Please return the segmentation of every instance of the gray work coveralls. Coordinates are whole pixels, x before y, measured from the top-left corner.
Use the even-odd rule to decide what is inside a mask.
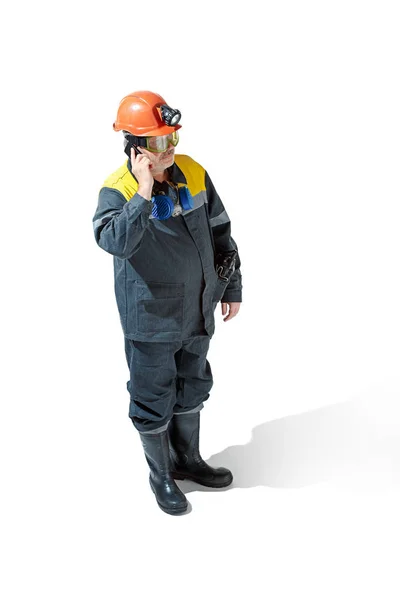
[[[98,204],[93,220],[95,239],[101,248],[113,255],[115,294],[125,341],[125,349],[130,375],[127,387],[130,394],[129,417],[140,432],[166,430],[172,414],[200,410],[208,397],[213,383],[211,368],[206,356],[215,330],[214,312],[218,302],[242,302],[242,281],[239,255],[236,256],[235,270],[227,285],[218,278],[215,269],[215,253],[238,249],[232,237],[230,220],[224,206],[204,168],[187,155],[176,155],[174,164],[170,169],[171,180],[180,187],[188,186],[194,206],[162,221],[152,216],[153,204],[137,193],[138,183],[132,172],[130,158],[104,182],[99,194]],[[178,196],[167,182],[163,182],[165,192],[178,203]]]

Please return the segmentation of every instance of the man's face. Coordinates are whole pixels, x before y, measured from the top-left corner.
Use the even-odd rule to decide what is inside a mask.
[[[147,156],[150,160],[152,164],[151,173],[157,173],[162,172],[169,167],[173,165],[174,161],[175,147],[170,143],[166,151],[160,153],[152,152],[146,149],[147,148],[140,147],[140,151]]]

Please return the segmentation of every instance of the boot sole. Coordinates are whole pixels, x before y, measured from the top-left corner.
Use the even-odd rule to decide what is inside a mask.
[[[217,488],[221,488],[228,487],[233,481],[233,476],[231,479],[228,483],[222,482],[224,483],[207,483],[200,479],[193,476],[187,475],[179,475],[181,474],[175,472],[171,472],[171,476],[176,480],[183,480],[187,479],[204,486],[205,487]]]
[[[168,508],[159,503],[152,483],[150,479],[150,486],[155,496],[156,500],[157,503],[160,509],[169,514],[173,515],[177,515],[182,514],[186,512],[188,508],[188,504],[184,507]]]

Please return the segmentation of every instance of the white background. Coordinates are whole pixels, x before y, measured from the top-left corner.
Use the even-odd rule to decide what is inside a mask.
[[[3,11],[1,22],[2,85],[1,108],[2,280],[1,508],[2,595],[3,599],[170,599],[178,597],[299,598],[313,599],[398,598],[400,428],[399,45],[398,3],[385,1],[132,2],[19,3]],[[190,155],[208,170],[229,214],[242,261],[243,301],[238,317],[224,324],[219,304],[209,357],[216,383],[201,415],[201,452],[211,464],[229,466],[236,477],[232,489],[215,492],[181,481],[192,510],[182,517],[168,516],[156,506],[139,437],[128,417],[127,368],[113,285],[112,257],[96,245],[91,227],[99,190],[105,178],[124,162],[122,136],[111,129],[119,102],[127,93],[143,89],[154,90],[182,112],[179,152]]]

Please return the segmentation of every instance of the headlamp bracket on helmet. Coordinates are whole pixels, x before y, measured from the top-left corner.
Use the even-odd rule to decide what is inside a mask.
[[[165,104],[164,104],[159,107],[162,119],[166,124],[170,126],[174,126],[178,124],[181,118],[181,114],[179,110],[172,108]]]

